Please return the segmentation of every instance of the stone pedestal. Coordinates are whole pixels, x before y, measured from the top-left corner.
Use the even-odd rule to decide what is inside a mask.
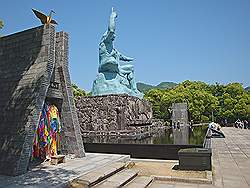
[[[87,131],[108,131],[129,130],[133,127],[138,126],[143,126],[152,124],[152,109],[150,104],[146,101],[137,97],[131,96],[124,94],[118,95],[111,95],[99,96],[81,97],[77,98],[76,102],[76,106],[78,114],[79,121],[82,132]]]

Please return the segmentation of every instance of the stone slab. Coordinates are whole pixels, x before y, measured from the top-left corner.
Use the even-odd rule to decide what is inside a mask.
[[[125,184],[125,188],[144,188],[148,186],[153,180],[153,178],[152,177],[142,176],[137,176],[133,181],[126,185]]]
[[[96,168],[96,169],[88,173],[81,176],[74,180],[72,181],[74,182],[78,182],[79,186],[80,184],[85,185],[92,185],[96,184],[105,179],[109,177],[115,173],[123,169],[126,164],[127,163],[121,162],[116,162],[111,164],[110,164],[100,168]]]
[[[111,188],[115,188],[120,187],[124,185],[133,179],[133,178],[137,176],[138,172],[139,171],[128,169],[126,169],[112,176],[99,184],[96,185],[95,188],[107,188],[107,187]]]
[[[25,174],[18,176],[13,177],[0,175],[0,187],[10,188],[17,187],[34,187],[38,188],[49,187],[67,187],[72,180],[78,177],[88,173],[93,170],[98,168],[118,162],[126,162],[130,159],[129,156],[125,155],[100,154],[86,153],[86,157],[82,158],[68,159],[66,163],[62,163],[55,166],[48,163],[44,163],[29,171]],[[96,158],[100,158],[101,156],[104,162],[106,163],[96,162]],[[73,168],[70,167],[73,166]]]

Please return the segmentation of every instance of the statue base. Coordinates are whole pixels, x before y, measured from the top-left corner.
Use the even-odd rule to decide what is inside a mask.
[[[128,95],[137,97],[141,99],[143,98],[143,93],[139,92],[137,89],[133,89],[135,90],[129,88],[129,83],[126,83],[122,77],[117,74],[116,74],[113,79],[109,74],[107,79],[107,74],[106,76],[102,73],[98,73],[98,74],[93,84],[92,93],[93,96],[107,95],[114,94],[128,94]]]
[[[118,95],[115,94],[111,95],[98,96],[80,97],[76,98],[76,106],[78,114],[79,122],[82,130],[87,131],[85,130],[92,131],[105,131],[128,130],[131,126],[146,125],[152,124],[152,109],[150,104],[146,100],[140,99],[137,97],[131,96],[124,94],[120,94]]]
[[[163,122],[159,120],[155,121],[152,117],[152,109],[150,104],[146,100],[140,99],[137,97],[131,96],[124,94],[116,94],[111,95],[100,96],[78,97],[76,100],[76,106],[83,139],[85,143],[120,143],[129,142],[135,140],[141,140],[152,136],[161,132],[165,131],[166,127],[167,126],[163,126]]]

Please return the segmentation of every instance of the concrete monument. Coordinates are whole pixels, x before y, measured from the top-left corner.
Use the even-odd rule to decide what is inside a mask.
[[[62,128],[62,137],[60,149],[62,154],[74,154],[78,157],[83,157],[85,154],[78,120],[71,87],[70,76],[68,68],[68,34],[65,32],[56,32],[55,27],[49,23],[41,26],[9,35],[0,38],[0,132],[0,174],[11,175],[19,175],[25,173],[30,163],[35,134],[38,126],[41,112],[45,103],[56,105],[59,110]]]
[[[104,34],[99,45],[99,63],[98,74],[93,84],[92,92],[94,96],[98,95],[117,94],[127,94],[133,96],[140,97],[138,98],[143,98],[143,94],[138,91],[136,85],[134,74],[134,65],[127,63],[133,61],[133,58],[127,57],[119,52],[118,50],[114,48],[113,42],[115,38],[115,21],[117,17],[117,14],[112,7],[112,11],[110,17],[108,29]]]

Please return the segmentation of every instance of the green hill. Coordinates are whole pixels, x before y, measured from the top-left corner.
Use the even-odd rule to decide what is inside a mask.
[[[177,85],[179,84],[172,82],[162,82],[159,84],[155,86],[152,85],[139,82],[138,81],[137,86],[138,90],[144,93],[145,93],[150,90],[153,89],[157,88],[160,89],[166,89],[173,88]]]
[[[172,82],[162,82],[155,87],[161,89],[166,89],[173,88],[179,84]]]
[[[143,84],[145,83],[138,82],[137,85],[138,90],[144,93],[147,91],[149,91],[149,90],[154,88],[154,86],[147,84]]]

